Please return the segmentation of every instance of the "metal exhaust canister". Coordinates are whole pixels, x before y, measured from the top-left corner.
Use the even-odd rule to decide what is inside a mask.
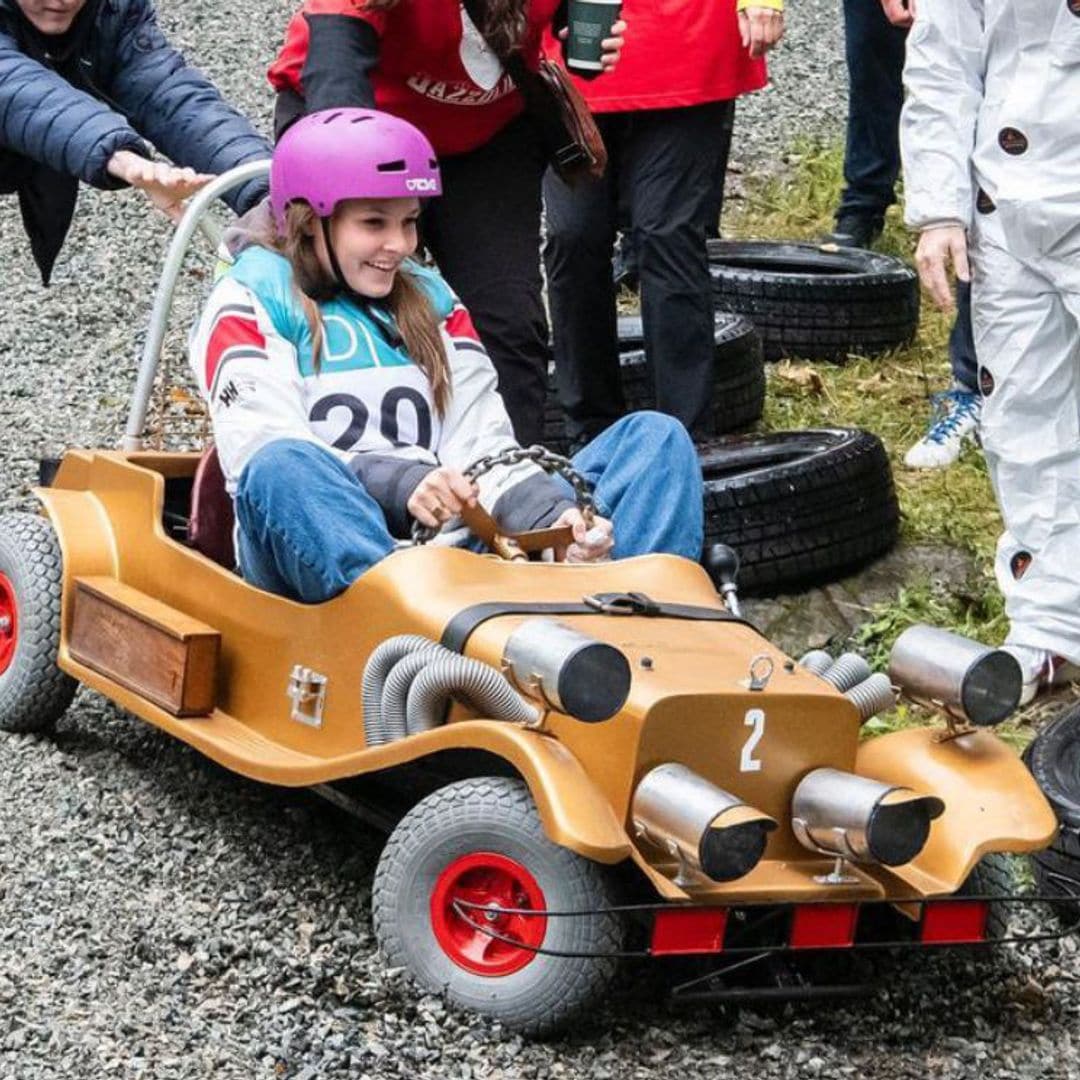
[[[942,709],[949,714],[978,726],[990,726],[1001,722],[1014,712],[1019,703],[1022,689],[1022,672],[1016,658],[1002,649],[994,649],[949,631],[925,625],[917,625],[908,629],[897,639],[890,656],[889,677],[906,696],[920,704]]]
[[[723,882],[741,878],[756,866],[764,854],[768,833],[776,829],[778,823],[767,815],[745,804],[742,800],[718,787],[681,764],[667,763],[651,769],[638,784],[633,798],[632,813],[635,828],[658,846],[677,856],[680,862],[680,878],[684,868],[688,867],[714,881]]]
[[[587,722],[603,721],[613,717],[623,708],[629,695],[632,678],[629,661],[617,647],[550,618],[530,618],[521,623],[507,639],[502,659],[504,667],[521,692],[561,712]]]
[[[945,804],[938,798],[836,769],[823,767],[810,771],[799,784],[792,799],[792,829],[800,843],[812,850],[858,862],[897,866],[910,862],[924,847],[929,835],[931,821],[941,815]]]

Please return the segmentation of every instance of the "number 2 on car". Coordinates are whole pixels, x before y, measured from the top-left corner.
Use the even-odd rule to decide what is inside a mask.
[[[742,749],[740,760],[740,772],[751,772],[762,771],[762,761],[753,755],[764,734],[765,726],[765,711],[755,708],[747,711],[744,720],[744,725],[753,728]]]

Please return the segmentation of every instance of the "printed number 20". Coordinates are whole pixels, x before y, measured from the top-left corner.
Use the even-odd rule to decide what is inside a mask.
[[[751,709],[745,714],[744,725],[752,728],[752,732],[746,741],[742,749],[740,763],[740,771],[745,772],[761,771],[762,763],[760,759],[754,757],[754,752],[764,734],[765,722],[765,712],[760,709]]]

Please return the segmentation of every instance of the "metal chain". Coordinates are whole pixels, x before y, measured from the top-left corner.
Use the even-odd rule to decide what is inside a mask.
[[[596,511],[589,483],[574,467],[569,458],[556,454],[539,444],[528,447],[514,447],[495,454],[482,457],[470,465],[462,474],[471,481],[475,481],[495,467],[502,466],[512,466],[528,461],[536,465],[548,474],[560,476],[572,487],[577,506],[581,511],[587,527],[591,527]],[[425,526],[416,521],[412,529],[413,543],[426,544],[440,532],[440,528]]]

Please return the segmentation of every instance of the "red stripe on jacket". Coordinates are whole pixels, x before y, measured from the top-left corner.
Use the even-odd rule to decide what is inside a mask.
[[[266,349],[266,341],[255,320],[233,315],[227,315],[217,321],[210,336],[206,351],[206,387],[211,388],[221,360],[226,351],[237,346],[244,345],[262,350]]]

